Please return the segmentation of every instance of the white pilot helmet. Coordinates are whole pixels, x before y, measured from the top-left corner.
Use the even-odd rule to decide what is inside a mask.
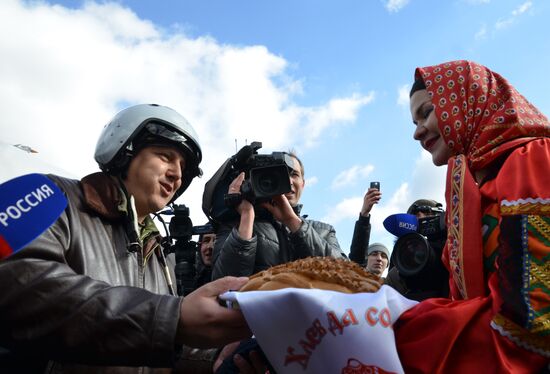
[[[113,174],[120,174],[126,171],[130,161],[141,147],[148,144],[154,144],[155,140],[173,145],[183,152],[186,162],[182,178],[182,185],[175,195],[173,201],[186,190],[194,177],[203,175],[199,165],[202,159],[202,153],[196,132],[186,119],[174,110],[168,107],[155,104],[140,104],[125,109],[116,114],[113,118],[103,129],[97,143],[94,157],[101,170]]]

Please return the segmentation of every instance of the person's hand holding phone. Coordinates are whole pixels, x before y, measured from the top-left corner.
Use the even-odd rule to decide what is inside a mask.
[[[380,191],[380,182],[371,182],[370,187],[364,196],[363,203],[360,214],[365,217],[369,215],[372,208],[374,204],[376,204],[380,201],[382,194]]]

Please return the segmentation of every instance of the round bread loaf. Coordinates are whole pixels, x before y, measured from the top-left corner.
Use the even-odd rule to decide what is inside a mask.
[[[274,290],[284,288],[299,288],[332,290],[346,293],[375,292],[381,287],[381,282],[379,277],[368,272],[357,264],[353,262],[341,259],[336,259],[329,257],[310,257],[272,267],[268,269],[252,275],[249,280],[239,291],[268,290]]]

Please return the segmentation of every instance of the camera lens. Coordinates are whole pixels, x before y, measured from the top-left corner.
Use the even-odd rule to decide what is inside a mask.
[[[272,194],[279,189],[279,182],[272,174],[266,173],[261,173],[258,177],[258,190],[261,194],[266,195]]]
[[[290,181],[287,167],[284,165],[274,165],[272,166],[255,168],[250,170],[250,182],[255,198],[258,199],[270,198],[274,196],[286,193],[290,191]]]
[[[429,244],[423,236],[416,233],[411,233],[401,237],[396,243],[394,251],[395,253],[395,264],[399,271],[404,276],[413,276],[422,272],[430,260],[431,254]]]
[[[195,275],[195,270],[194,263],[183,261],[179,262],[175,265],[174,272],[176,276],[176,283],[178,295],[185,296],[194,290],[193,284]]]

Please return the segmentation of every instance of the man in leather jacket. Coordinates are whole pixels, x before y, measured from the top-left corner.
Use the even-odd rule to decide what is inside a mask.
[[[95,158],[103,172],[88,175],[79,181],[55,176],[49,176],[63,191],[68,201],[67,209],[48,230],[22,250],[0,262],[0,345],[24,360],[8,362],[0,371],[13,372],[41,371],[59,373],[126,373],[169,372],[181,355],[183,345],[199,348],[216,347],[250,336],[250,332],[241,313],[221,307],[215,298],[226,290],[239,288],[247,278],[226,278],[208,284],[182,299],[174,293],[174,258],[164,253],[156,226],[149,215],[160,210],[179,196],[200,172],[201,150],[194,130],[184,118],[172,109],[156,105],[138,105],[123,110],[104,128],[97,145]],[[31,369],[19,365],[34,363]]]
[[[310,220],[300,216],[301,205],[298,204],[305,185],[303,164],[294,153],[289,153],[294,162],[294,168],[289,171],[291,191],[284,195],[275,196],[270,203],[264,203],[260,205],[269,213],[268,217],[257,217],[253,205],[244,198],[235,208],[240,216],[239,222],[230,222],[221,224],[216,233],[217,237],[214,249],[214,264],[212,278],[216,279],[226,275],[239,276],[247,276],[276,265],[311,256],[331,256],[337,258],[347,258],[341,250],[335,234],[335,230],[331,225],[318,221]],[[230,184],[228,193],[238,194],[244,179],[243,172]]]

